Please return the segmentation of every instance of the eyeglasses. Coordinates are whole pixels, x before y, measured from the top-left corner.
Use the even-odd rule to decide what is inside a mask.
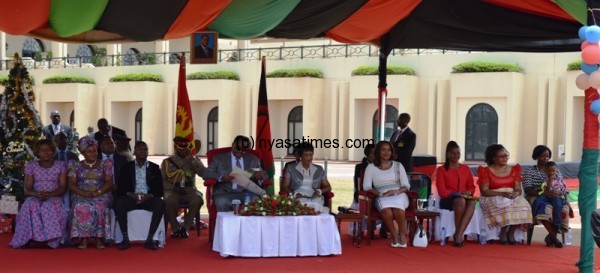
[[[503,154],[505,155],[499,155],[495,156],[495,158],[506,159],[510,158],[509,157],[509,155],[507,154]]]

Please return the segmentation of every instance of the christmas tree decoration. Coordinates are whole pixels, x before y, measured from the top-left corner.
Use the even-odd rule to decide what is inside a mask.
[[[42,138],[42,125],[38,111],[34,107],[35,96],[31,80],[28,72],[17,53],[14,55],[14,66],[10,71],[9,78],[6,84],[4,92],[0,94],[0,195],[9,192],[15,195],[21,203],[24,199],[23,187],[24,179],[24,167],[26,162],[34,159],[33,149],[33,145]]]

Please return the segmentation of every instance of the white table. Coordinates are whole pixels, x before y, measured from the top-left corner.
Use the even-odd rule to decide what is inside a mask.
[[[281,257],[337,255],[341,255],[341,242],[334,216],[327,214],[323,214],[315,216],[237,216],[230,212],[219,212],[217,215],[216,226],[213,243],[213,250],[220,253],[224,257],[230,256],[247,257]]]
[[[486,231],[486,240],[499,240],[500,229],[498,226],[491,229],[488,226],[480,208],[476,207],[474,214],[464,233],[476,239],[484,228]],[[435,229],[436,238],[442,238],[442,227],[444,228],[446,237],[452,237],[455,232],[454,212],[452,211],[441,209],[437,209],[440,215],[437,219]],[[524,232],[520,229],[515,230],[515,241],[521,241],[524,239]]]

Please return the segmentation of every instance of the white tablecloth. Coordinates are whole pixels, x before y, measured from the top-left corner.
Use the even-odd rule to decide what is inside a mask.
[[[237,216],[230,212],[218,212],[213,244],[213,250],[219,252],[224,257],[228,256],[251,257],[276,257],[330,255],[341,255],[341,243],[334,216],[327,214],[311,216]]]
[[[464,234],[476,239],[481,232],[483,228],[485,228],[487,240],[499,240],[500,228],[496,227],[491,229],[488,227],[485,219],[479,207],[477,207],[469,224],[466,229]],[[436,220],[435,234],[437,239],[442,238],[442,227],[444,228],[446,237],[452,237],[455,232],[454,212],[449,210],[439,209],[440,216]],[[515,233],[515,240],[520,241],[524,239],[524,232],[518,228]]]

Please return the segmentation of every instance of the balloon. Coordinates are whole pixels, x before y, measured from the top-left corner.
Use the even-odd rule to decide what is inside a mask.
[[[590,74],[595,71],[598,70],[599,66],[596,64],[590,64],[583,62],[581,64],[581,68],[584,73],[589,75]]]
[[[600,62],[600,47],[593,45],[592,45],[585,47],[582,51],[582,58],[585,63],[592,64],[596,64]]]
[[[589,81],[590,87],[597,89],[597,90],[600,89],[600,71],[595,71],[589,75]]]
[[[595,115],[599,115],[600,113],[600,100],[595,100],[591,103],[590,108],[590,109]]]
[[[583,41],[580,48],[581,48],[582,51],[585,47],[592,45],[597,45],[598,47],[598,43],[590,43],[587,41]]]
[[[598,117],[599,122],[600,124],[600,114]]]
[[[589,76],[584,73],[581,73],[576,79],[576,85],[578,89],[584,90],[588,89],[590,86]]]
[[[594,25],[589,27],[585,30],[585,36],[587,41],[591,43],[596,43],[600,41],[600,27]]]
[[[579,36],[579,37],[582,41],[585,40],[586,40],[585,33],[588,27],[589,26],[582,26],[579,30],[578,32]]]

